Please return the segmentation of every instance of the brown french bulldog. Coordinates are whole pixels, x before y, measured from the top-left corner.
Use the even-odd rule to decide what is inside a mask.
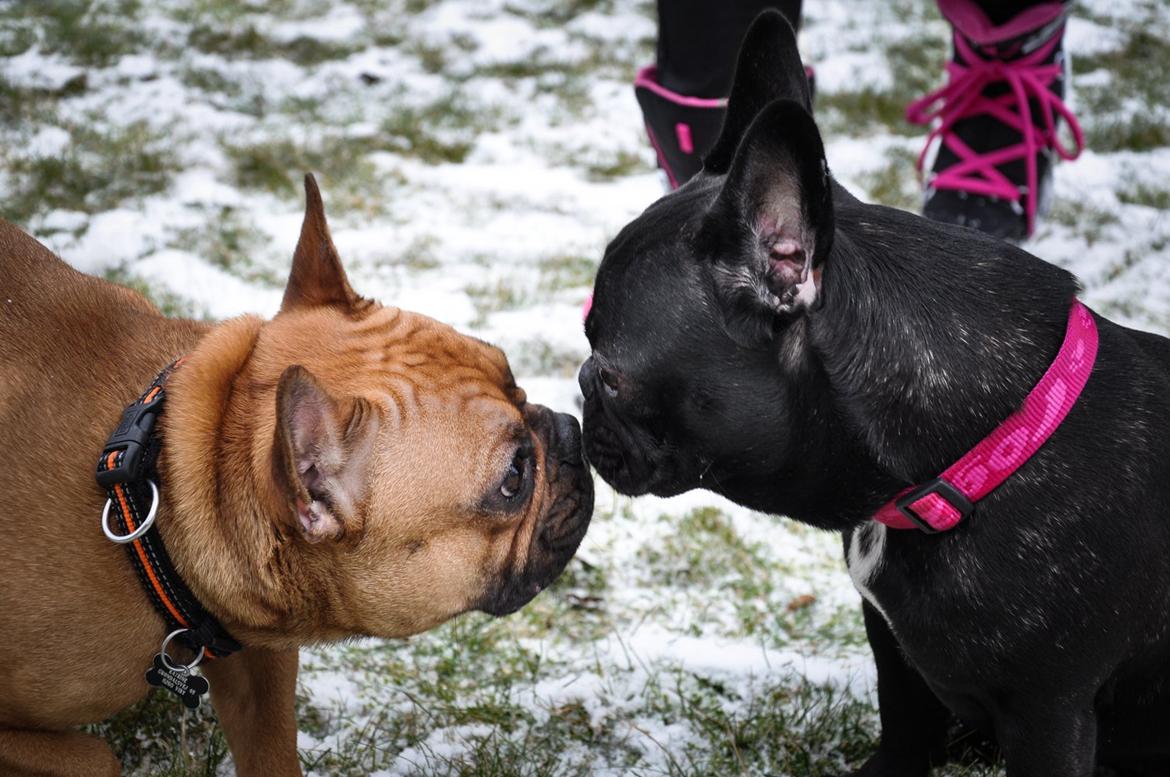
[[[395,638],[420,633],[470,609],[505,615],[524,605],[561,572],[584,535],[592,510],[592,482],[581,456],[579,426],[573,418],[527,402],[500,350],[424,316],[361,298],[351,289],[331,240],[316,183],[306,176],[307,210],[280,313],[270,322],[248,315],[217,324],[166,318],[140,294],[73,270],[27,234],[0,220],[0,480],[6,529],[0,545],[0,774],[117,775],[120,763],[105,743],[72,727],[103,720],[148,694],[144,676],[168,631],[122,549],[105,538],[98,522],[107,496],[94,480],[95,463],[123,410],[177,356],[187,357],[166,384],[167,410],[161,417],[157,526],[178,573],[202,605],[245,647],[202,668],[240,776],[300,774],[293,707],[298,646],[360,635]]]

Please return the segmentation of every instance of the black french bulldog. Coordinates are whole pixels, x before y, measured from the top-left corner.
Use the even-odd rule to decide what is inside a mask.
[[[670,495],[702,487],[756,509],[842,532],[851,575],[864,597],[864,622],[877,665],[881,746],[856,775],[891,777],[925,776],[940,759],[953,718],[981,727],[995,738],[1011,777],[1088,777],[1100,763],[1135,774],[1170,775],[1170,340],[1125,328],[1093,314],[1100,337],[1096,363],[1080,398],[1046,444],[953,530],[938,534],[890,529],[871,520],[878,508],[908,486],[934,479],[1014,411],[1045,373],[1063,343],[1077,284],[1069,273],[1002,241],[893,209],[861,203],[830,178],[793,33],[779,14],[758,18],[743,44],[724,128],[699,177],[653,204],[610,243],[600,268],[586,330],[594,352],[581,369],[586,455],[600,474],[622,493]]]

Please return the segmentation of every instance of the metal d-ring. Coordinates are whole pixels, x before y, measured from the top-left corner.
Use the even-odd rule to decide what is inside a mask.
[[[105,536],[114,543],[123,544],[131,542],[137,539],[147,532],[153,524],[156,517],[159,498],[158,488],[154,481],[148,479],[147,482],[151,488],[152,496],[151,506],[145,519],[134,531],[126,535],[115,535],[109,527],[109,517],[112,500],[108,498],[103,509],[101,525]]]
[[[170,633],[164,640],[160,648],[159,656],[166,667],[174,672],[186,674],[190,674],[201,662],[205,655],[205,648],[201,646],[192,663],[186,664],[177,664],[172,663],[168,656],[167,651],[170,642],[177,636],[191,630],[186,628],[181,628]]]

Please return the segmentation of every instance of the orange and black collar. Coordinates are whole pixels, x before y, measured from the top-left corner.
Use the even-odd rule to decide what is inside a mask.
[[[155,424],[165,405],[165,384],[170,375],[184,360],[180,359],[165,368],[142,395],[124,411],[121,421],[107,442],[97,464],[96,477],[98,483],[107,493],[108,499],[103,517],[103,529],[111,540],[125,545],[142,584],[170,632],[182,631],[177,637],[194,651],[204,650],[207,659],[221,658],[241,649],[242,645],[203,607],[175,570],[154,521],[159,499],[157,461],[161,443]]]

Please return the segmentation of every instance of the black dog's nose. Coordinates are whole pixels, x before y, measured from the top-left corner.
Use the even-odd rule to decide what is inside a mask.
[[[595,362],[591,355],[583,364],[579,371],[578,380],[581,391],[586,400],[591,399],[595,391],[597,370]]]

